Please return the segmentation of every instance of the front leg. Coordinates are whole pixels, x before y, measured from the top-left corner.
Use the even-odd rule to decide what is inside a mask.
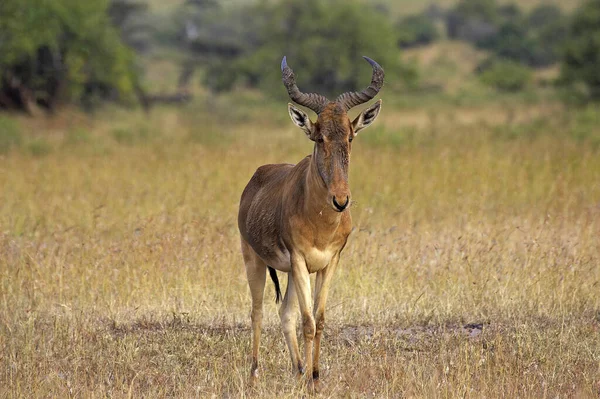
[[[305,375],[309,382],[313,371],[312,363],[313,341],[316,329],[312,311],[310,279],[309,273],[304,258],[299,254],[292,254],[291,263],[293,281],[298,300],[303,326],[303,333],[305,344],[304,348],[305,352]]]
[[[329,289],[333,276],[338,264],[340,256],[340,252],[337,252],[333,257],[327,267],[321,270],[317,274],[315,288],[315,297],[314,306],[315,312],[316,330],[314,344],[314,350],[313,371],[312,376],[315,383],[319,381],[319,366],[320,344],[325,321],[324,313]]]
[[[304,372],[303,360],[300,355],[298,343],[296,327],[297,323],[297,317],[298,303],[293,276],[288,273],[288,282],[286,292],[279,313],[282,325],[282,328],[289,352],[292,366],[292,372],[301,376]]]

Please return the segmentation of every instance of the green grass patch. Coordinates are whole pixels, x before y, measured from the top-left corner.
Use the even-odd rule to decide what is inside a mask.
[[[8,116],[0,115],[0,154],[6,154],[12,149],[17,147],[21,144],[22,140],[22,135],[19,126],[16,121]]]

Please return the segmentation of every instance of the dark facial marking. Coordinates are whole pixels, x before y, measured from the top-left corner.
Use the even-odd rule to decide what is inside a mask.
[[[315,135],[316,144],[315,149],[316,160],[319,172],[325,183],[328,187],[333,181],[334,175],[347,181],[348,175],[349,156],[351,147],[349,141],[353,137],[352,126],[348,117],[344,109],[338,104],[330,103],[319,116],[316,124]]]

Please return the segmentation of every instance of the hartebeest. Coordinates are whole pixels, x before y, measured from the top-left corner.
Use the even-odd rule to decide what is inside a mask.
[[[281,66],[284,84],[292,101],[314,111],[318,117],[314,124],[307,114],[290,103],[287,108],[292,121],[315,143],[312,155],[306,157],[296,165],[288,164],[272,164],[259,167],[245,188],[241,197],[238,218],[242,251],[252,299],[252,350],[251,383],[257,375],[262,316],[263,298],[267,267],[276,289],[276,302],[282,297],[276,270],[288,273],[288,284],[279,313],[285,338],[291,358],[293,371],[307,376],[309,382],[319,382],[319,351],[324,322],[325,305],[331,280],[351,230],[351,217],[349,208],[352,203],[348,180],[348,172],[352,142],[357,133],[375,120],[381,108],[381,99],[369,107],[351,122],[347,114],[348,110],[375,97],[383,85],[384,72],[380,65],[364,56],[373,68],[371,84],[364,91],[344,93],[331,102],[323,95],[302,93],[297,87],[294,74],[283,57]],[[297,301],[300,307],[305,345],[304,367],[301,359],[296,335]],[[314,297],[314,315],[311,300],[310,273],[317,273]]]

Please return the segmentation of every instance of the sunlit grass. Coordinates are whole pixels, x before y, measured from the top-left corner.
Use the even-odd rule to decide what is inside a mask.
[[[600,368],[600,166],[594,110],[572,112],[550,103],[510,110],[494,104],[473,108],[435,107],[416,113],[384,105],[381,120],[356,138],[351,164],[354,228],[329,298],[323,360],[325,397],[595,397],[598,393]],[[23,144],[0,157],[0,397],[130,396],[219,397],[248,395],[249,297],[239,246],[236,217],[240,192],[259,164],[298,161],[312,150],[310,142],[286,120],[286,108],[236,107],[226,119],[226,105],[217,103],[208,116],[196,103],[181,111],[158,109],[150,115],[112,110],[89,117],[17,121],[24,143],[43,136],[49,151],[35,155]],[[298,397],[303,391],[291,374],[269,282],[260,382],[254,394],[258,397]]]

